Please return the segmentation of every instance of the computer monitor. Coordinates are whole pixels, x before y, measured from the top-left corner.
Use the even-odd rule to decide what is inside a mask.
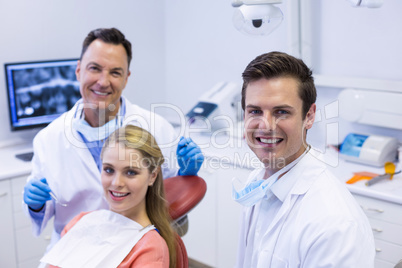
[[[63,113],[67,111],[81,98],[79,87],[79,83],[76,79],[75,71],[77,63],[77,59],[68,59],[64,60],[38,61],[32,62],[4,63],[5,69],[10,119],[11,129],[13,131],[32,128],[42,127],[47,125]]]

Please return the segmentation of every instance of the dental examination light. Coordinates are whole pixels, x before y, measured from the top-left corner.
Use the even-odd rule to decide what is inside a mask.
[[[383,2],[383,0],[346,0],[354,7],[363,7],[374,8],[378,8],[382,6]]]
[[[246,34],[251,35],[268,35],[273,31],[279,26],[283,19],[283,14],[280,8],[273,5],[282,3],[282,0],[234,0],[231,5],[236,8],[235,12],[233,16],[233,23],[236,29]]]

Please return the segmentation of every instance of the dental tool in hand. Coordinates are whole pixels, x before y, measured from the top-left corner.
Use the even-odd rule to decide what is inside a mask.
[[[57,203],[64,207],[68,206],[66,205],[68,204],[61,203],[56,196],[51,190],[49,193],[50,195],[56,202]]]

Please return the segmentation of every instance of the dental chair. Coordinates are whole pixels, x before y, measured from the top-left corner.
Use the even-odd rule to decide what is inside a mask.
[[[169,206],[169,213],[174,223],[174,228],[177,233],[177,268],[184,268],[188,267],[188,258],[186,248],[180,236],[184,236],[188,229],[188,219],[187,215],[203,198],[207,189],[205,181],[201,177],[195,176],[176,176],[164,180],[165,195]]]

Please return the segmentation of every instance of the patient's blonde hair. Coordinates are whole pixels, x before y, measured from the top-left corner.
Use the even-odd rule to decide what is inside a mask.
[[[176,235],[171,226],[171,219],[169,215],[167,204],[165,197],[161,166],[164,161],[164,159],[161,151],[153,136],[147,131],[139,127],[131,125],[127,125],[114,132],[106,141],[102,150],[101,157],[103,160],[103,155],[105,148],[124,144],[126,148],[135,149],[141,152],[144,160],[145,160],[150,173],[154,172],[158,172],[157,176],[153,185],[148,187],[145,199],[146,199],[146,211],[149,218],[153,225],[159,230],[160,234],[166,242],[169,250],[170,263],[169,267],[176,268]]]

